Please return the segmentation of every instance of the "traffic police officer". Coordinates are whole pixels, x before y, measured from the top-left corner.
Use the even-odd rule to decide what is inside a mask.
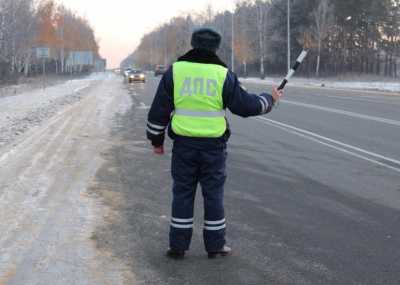
[[[224,185],[226,178],[225,163],[227,154],[226,147],[230,132],[225,112],[228,108],[232,113],[242,117],[257,116],[270,112],[274,104],[283,93],[275,88],[271,95],[265,93],[260,95],[249,94],[241,86],[235,74],[229,70],[216,54],[221,42],[221,36],[212,29],[202,28],[193,33],[191,42],[193,49],[183,56],[167,70],[160,82],[159,86],[148,116],[147,136],[154,147],[154,152],[161,155],[165,152],[163,146],[167,127],[169,135],[174,142],[172,159],[173,195],[172,214],[170,228],[170,248],[167,252],[167,256],[173,258],[183,258],[190,245],[192,235],[194,218],[194,201],[197,186],[200,182],[204,199],[204,229],[203,233],[205,248],[210,258],[231,254],[231,249],[226,246],[225,234],[226,224],[223,201]]]

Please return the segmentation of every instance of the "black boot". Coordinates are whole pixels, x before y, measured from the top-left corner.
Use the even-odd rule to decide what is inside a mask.
[[[166,252],[166,256],[172,259],[179,260],[179,259],[183,259],[185,255],[185,251],[183,251],[172,249],[168,249],[167,254]]]
[[[221,256],[223,257],[228,256],[232,254],[232,249],[230,247],[226,246],[224,246],[221,250],[213,252],[208,252],[208,258],[211,259],[218,258],[216,257]]]

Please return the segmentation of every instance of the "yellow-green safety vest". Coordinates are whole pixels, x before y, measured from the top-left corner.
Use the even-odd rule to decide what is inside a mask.
[[[228,70],[224,67],[219,65],[195,63],[182,61],[173,64],[174,97],[174,104],[175,108],[172,120],[172,130],[178,135],[187,137],[208,138],[217,138],[223,136],[227,129],[227,125],[223,103],[223,95],[222,97],[224,83],[226,79]]]

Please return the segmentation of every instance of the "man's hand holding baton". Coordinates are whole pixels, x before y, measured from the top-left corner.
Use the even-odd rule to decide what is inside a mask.
[[[308,51],[304,49],[301,53],[297,59],[295,64],[294,65],[290,70],[284,80],[283,80],[278,88],[273,90],[273,94],[272,95],[274,99],[274,105],[277,106],[278,106],[280,97],[283,95],[282,91],[291,78],[295,73],[303,61],[306,57],[308,53]]]

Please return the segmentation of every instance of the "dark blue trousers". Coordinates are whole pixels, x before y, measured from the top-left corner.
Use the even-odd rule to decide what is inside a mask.
[[[172,159],[173,195],[172,214],[170,232],[170,248],[178,250],[189,250],[193,230],[194,212],[194,203],[197,185],[200,183],[204,200],[204,224],[203,235],[206,251],[210,252],[220,250],[225,244],[225,219],[223,201],[224,189],[224,185],[226,178],[225,164],[227,155],[225,148],[206,150],[199,150],[180,144],[174,143]]]

